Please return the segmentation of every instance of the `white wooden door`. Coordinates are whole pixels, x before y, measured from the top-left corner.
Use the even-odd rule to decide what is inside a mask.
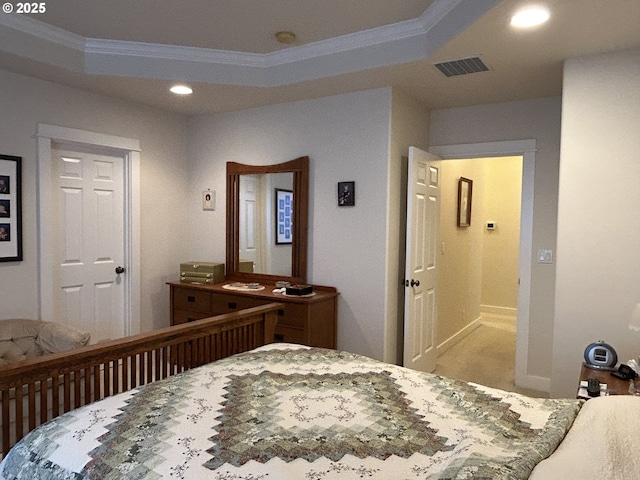
[[[53,280],[54,284],[54,318],[59,322],[87,330],[91,333],[92,342],[125,336],[125,294],[126,280],[124,212],[124,158],[92,149],[57,145],[52,151],[53,208],[57,208],[57,220],[55,228],[55,260]],[[118,274],[119,267],[125,270]]]
[[[437,274],[437,256],[440,198],[440,160],[436,156],[410,146],[409,154],[407,197],[407,221],[405,283],[404,357],[403,362],[404,366],[418,370],[432,372],[436,366],[436,335],[437,313],[436,292]]]

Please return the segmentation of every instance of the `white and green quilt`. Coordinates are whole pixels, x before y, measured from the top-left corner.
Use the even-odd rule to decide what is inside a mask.
[[[154,479],[159,478],[233,480],[436,479],[526,479],[536,464],[551,454],[566,435],[583,403],[578,400],[536,399],[399,367],[349,353],[284,344],[275,344],[237,355],[107,399],[64,414],[28,434],[10,452],[0,466],[0,479]]]

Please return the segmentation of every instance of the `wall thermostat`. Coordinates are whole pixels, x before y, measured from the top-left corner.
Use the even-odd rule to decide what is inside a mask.
[[[496,226],[495,222],[487,222],[486,225],[487,230],[493,230],[497,227]]]
[[[584,352],[585,367],[602,370],[614,370],[617,363],[617,355],[613,347],[602,341],[598,341],[588,345]]]

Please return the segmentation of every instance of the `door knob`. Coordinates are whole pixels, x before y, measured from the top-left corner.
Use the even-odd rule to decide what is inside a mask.
[[[115,273],[117,274],[121,274],[125,272],[125,268],[121,266],[119,266],[115,268]]]
[[[410,284],[411,284],[412,288],[414,286],[419,286],[421,281],[417,280],[412,279]]]

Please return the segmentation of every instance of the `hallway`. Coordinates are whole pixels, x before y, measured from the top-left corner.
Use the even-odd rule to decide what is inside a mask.
[[[534,397],[548,397],[547,393],[516,387],[515,382],[515,339],[516,335],[515,318],[495,316],[483,319],[481,325],[470,334],[437,358],[437,368],[434,373],[484,385],[494,388],[520,393]]]

